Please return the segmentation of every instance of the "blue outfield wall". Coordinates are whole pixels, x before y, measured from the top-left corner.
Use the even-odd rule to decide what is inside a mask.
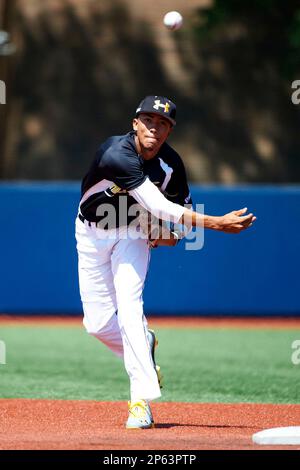
[[[193,203],[203,203],[207,214],[218,215],[247,206],[259,219],[249,230],[238,235],[226,234],[205,230],[204,247],[200,250],[186,250],[186,244],[184,240],[175,248],[160,248],[152,251],[151,267],[147,279],[144,297],[145,311],[152,314],[223,315],[300,315],[300,186],[258,186],[232,187],[192,186]],[[9,313],[55,314],[60,313],[77,314],[82,312],[78,289],[77,270],[77,260],[74,235],[74,223],[79,197],[79,182],[71,183],[4,183],[0,185],[1,228],[0,237],[1,254],[0,275],[0,312]]]

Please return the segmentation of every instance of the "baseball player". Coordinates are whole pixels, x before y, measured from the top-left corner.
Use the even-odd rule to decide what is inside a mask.
[[[150,428],[154,426],[150,405],[151,401],[161,396],[160,385],[161,376],[159,368],[155,363],[154,351],[157,343],[154,332],[148,329],[143,309],[142,295],[149,262],[151,247],[162,245],[175,246],[180,234],[172,228],[178,224],[202,227],[236,234],[252,225],[255,219],[253,214],[245,215],[247,208],[217,217],[200,214],[190,209],[191,200],[184,165],[179,155],[166,142],[176,123],[176,105],[164,96],[147,96],[137,108],[133,122],[133,130],[124,135],[110,137],[98,149],[94,160],[82,183],[82,192],[76,224],[76,235],[79,263],[79,284],[84,313],[83,323],[88,333],[96,337],[123,360],[130,382],[129,415],[126,424],[127,429]],[[150,214],[158,220],[168,223],[167,237],[162,230],[157,230],[154,239],[152,230],[147,231],[141,221],[143,213]]]

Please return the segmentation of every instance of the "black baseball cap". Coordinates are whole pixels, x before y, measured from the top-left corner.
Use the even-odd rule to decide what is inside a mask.
[[[151,113],[158,114],[170,121],[172,125],[176,125],[176,105],[172,101],[165,97],[155,95],[157,96],[148,96],[143,99],[136,110],[136,117],[141,113]]]

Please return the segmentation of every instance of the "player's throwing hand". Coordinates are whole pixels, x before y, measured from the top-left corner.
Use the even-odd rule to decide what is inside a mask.
[[[256,219],[256,217],[251,213],[247,215],[242,215],[247,212],[247,208],[246,208],[231,212],[226,214],[222,217],[220,217],[221,221],[220,222],[220,229],[218,230],[228,233],[239,233],[244,230],[251,226]]]

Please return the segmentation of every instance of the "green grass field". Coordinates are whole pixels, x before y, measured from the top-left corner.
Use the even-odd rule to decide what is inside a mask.
[[[207,402],[250,402],[273,403],[299,403],[300,394],[299,390],[300,366],[293,365],[291,361],[292,350],[291,345],[295,339],[300,339],[300,330],[234,329],[156,329],[159,342],[157,353],[157,362],[161,365],[165,380],[162,401]],[[72,326],[65,327],[1,326],[0,339],[6,343],[6,365],[0,365],[0,398],[38,398],[61,399],[124,400],[129,398],[129,383],[121,361],[117,358],[97,340],[86,333],[83,329]]]

